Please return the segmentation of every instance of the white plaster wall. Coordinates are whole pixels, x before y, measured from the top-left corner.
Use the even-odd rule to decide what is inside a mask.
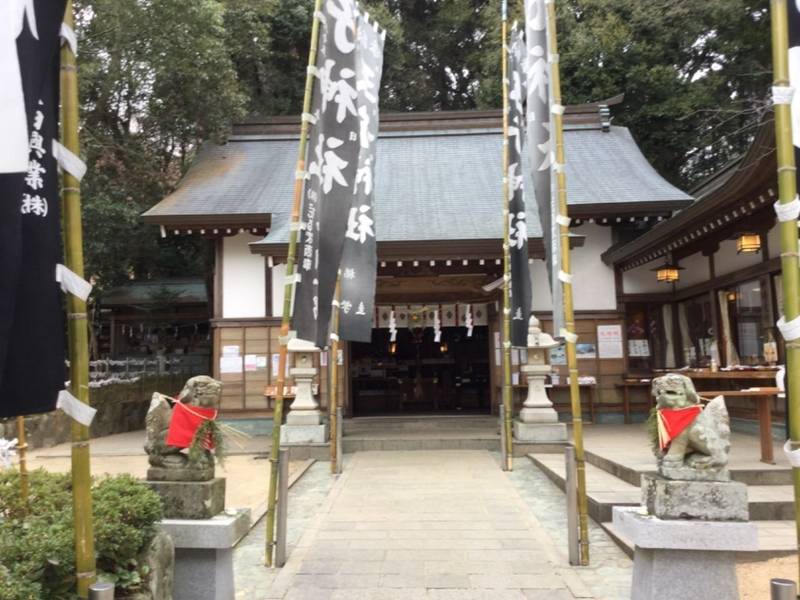
[[[257,241],[259,237],[247,234],[239,234],[235,236],[223,238],[222,275],[223,307],[223,318],[256,318],[266,316],[265,263],[264,257],[250,252],[248,244]]]
[[[667,283],[657,281],[655,272],[651,270],[656,267],[659,263],[653,261],[644,265],[622,272],[623,288],[623,293],[628,294],[655,293],[667,293],[672,291],[672,286]]]
[[[736,247],[736,240],[726,240],[720,243],[719,250],[714,254],[715,268],[715,274],[719,276],[727,274],[759,263],[763,260],[761,252],[744,254],[737,254]]]
[[[701,253],[696,253],[686,257],[682,258],[678,264],[686,270],[680,271],[680,278],[676,285],[676,289],[682,289],[708,281],[710,277],[709,258]],[[655,273],[650,274],[655,278]]]
[[[285,286],[286,264],[276,264],[271,268],[272,285],[271,289],[272,293],[272,316],[282,316]]]
[[[779,257],[781,252],[780,231],[780,227],[777,222],[769,231],[767,237],[767,241],[771,258]]]
[[[573,277],[574,310],[615,310],[617,305],[613,268],[602,262],[601,254],[611,246],[611,227],[587,224],[575,229],[575,233],[586,236],[584,246],[573,250],[571,256],[571,262]],[[545,262],[541,260],[535,260],[531,266],[531,274],[533,291],[532,300],[533,311],[551,311],[552,306],[549,283],[547,277]]]

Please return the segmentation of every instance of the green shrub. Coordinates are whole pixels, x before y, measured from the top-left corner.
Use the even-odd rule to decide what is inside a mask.
[[[26,514],[19,496],[19,475],[14,470],[0,471],[0,600],[70,600],[74,598],[75,572],[74,541],[71,484],[68,475],[52,474],[41,470],[30,472],[30,513]],[[147,568],[139,563],[139,558],[155,535],[155,523],[162,518],[162,504],[157,494],[131,476],[123,475],[96,480],[92,489],[96,555],[98,573],[102,578],[116,582],[119,598],[138,591]]]

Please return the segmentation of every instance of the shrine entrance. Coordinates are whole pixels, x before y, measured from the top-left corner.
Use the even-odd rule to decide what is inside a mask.
[[[442,327],[440,340],[436,341],[433,328],[405,328],[397,330],[396,339],[393,343],[388,328],[373,329],[371,343],[352,343],[350,350],[350,383],[353,416],[433,414],[490,414],[491,407],[489,327],[477,325],[468,337],[466,327]]]

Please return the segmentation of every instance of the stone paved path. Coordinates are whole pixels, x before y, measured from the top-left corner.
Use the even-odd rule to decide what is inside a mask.
[[[322,504],[307,524],[285,567],[279,571],[261,570],[260,584],[247,584],[248,592],[239,598],[299,600],[423,599],[560,600],[594,597],[576,570],[568,566],[564,558],[521,495],[512,478],[498,468],[497,456],[485,451],[458,450],[404,452],[364,452],[354,455]],[[237,557],[237,580],[253,582],[254,573],[240,573],[241,560]],[[306,477],[315,476],[317,464]]]

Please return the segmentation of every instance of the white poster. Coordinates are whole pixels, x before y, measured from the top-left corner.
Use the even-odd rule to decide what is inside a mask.
[[[244,360],[244,367],[245,371],[252,372],[257,370],[258,360],[256,354],[246,354]]]
[[[239,356],[240,352],[240,349],[238,345],[225,345],[222,349],[222,356]]]
[[[649,357],[650,353],[648,340],[644,339],[645,340],[629,340],[628,343],[629,348],[628,353],[629,357]]]
[[[242,373],[242,358],[239,356],[222,356],[220,359],[220,373],[224,374],[237,373]]]
[[[622,329],[621,325],[617,324],[615,325],[598,325],[597,330],[597,348],[599,359],[619,359],[623,358],[623,352]]]

